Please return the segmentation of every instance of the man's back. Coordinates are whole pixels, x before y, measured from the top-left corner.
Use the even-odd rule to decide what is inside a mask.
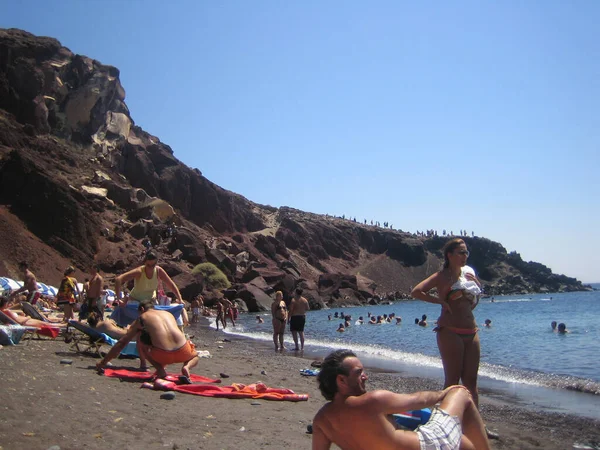
[[[395,427],[382,411],[377,400],[378,392],[374,391],[360,396],[352,396],[340,401],[332,401],[323,406],[315,417],[313,424],[313,433],[323,433],[329,441],[333,442],[344,450],[375,449],[397,449],[420,450],[419,438],[414,433],[396,430]],[[318,450],[327,446],[319,447],[317,435],[313,449]]]
[[[144,327],[151,337],[153,346],[168,351],[180,348],[186,343],[186,339],[184,335],[179,329],[176,321],[173,315],[167,311],[153,310],[148,310],[140,316],[141,321]]]
[[[290,309],[291,315],[305,315],[308,310],[310,309],[308,301],[303,297],[299,297],[301,298],[294,298],[291,303],[291,307]]]

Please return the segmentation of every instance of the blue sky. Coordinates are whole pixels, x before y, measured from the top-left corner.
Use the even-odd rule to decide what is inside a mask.
[[[406,231],[467,229],[519,252],[524,259],[538,261],[558,272],[589,282],[600,281],[600,215],[598,211],[600,155],[600,3],[594,0],[560,1],[356,2],[352,1],[252,2],[251,1],[61,1],[0,2],[0,27],[19,27],[35,34],[55,37],[71,50],[119,68],[131,114],[136,123],[171,146],[179,160],[202,171],[211,181],[260,203],[390,223]]]

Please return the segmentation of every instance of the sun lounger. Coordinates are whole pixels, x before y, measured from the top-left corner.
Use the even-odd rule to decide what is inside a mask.
[[[34,319],[42,321],[51,324],[55,323],[51,321],[41,313],[37,308],[37,307],[33,305],[26,301],[21,301],[21,307],[24,313]]]
[[[49,337],[53,339],[58,336],[59,328],[48,325],[49,326],[40,328],[31,326],[24,326],[24,327],[28,333],[28,338],[30,339],[34,336],[42,340],[42,336]],[[6,325],[14,325],[21,326],[20,324],[4,313],[5,312],[0,311],[0,322]]]
[[[71,350],[81,353],[92,353],[101,357],[102,357],[101,349],[103,345],[114,346],[118,341],[103,333],[98,332],[97,330],[75,320],[69,320],[68,327],[72,327],[77,330],[81,334],[75,334],[69,333],[69,337],[72,341]],[[121,353],[121,355],[135,356],[139,356],[137,349],[136,342],[130,342]]]

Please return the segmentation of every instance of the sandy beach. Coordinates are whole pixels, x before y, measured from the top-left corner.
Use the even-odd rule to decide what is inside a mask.
[[[295,403],[261,400],[208,398],[178,393],[173,400],[160,399],[161,392],[140,388],[140,382],[124,382],[96,374],[94,367],[97,360],[93,356],[75,354],[64,341],[35,340],[0,349],[0,372],[3,382],[0,398],[2,417],[0,425],[0,449],[47,449],[55,445],[63,449],[96,449],[117,448],[140,449],[248,449],[271,448],[309,449],[312,437],[305,430],[316,412],[324,402],[317,387],[315,377],[301,377],[299,370],[310,367],[311,360],[297,356],[292,352],[277,354],[263,343],[224,335],[201,323],[190,331],[198,350],[208,350],[213,358],[202,359],[193,373],[217,379],[222,372],[228,375],[221,384],[263,382],[270,387],[284,387],[310,396],[308,401]],[[535,412],[491,399],[482,391],[481,396],[481,409],[488,426],[501,434],[501,440],[492,442],[493,449],[534,449],[563,450],[573,448],[574,443],[587,444],[592,448],[600,444],[600,421],[559,414]],[[441,388],[436,380],[400,377],[396,374],[370,371],[369,389],[384,388],[399,392]],[[137,368],[137,360],[120,359],[114,361],[114,367]],[[179,372],[179,365],[170,366],[171,372]],[[72,364],[63,364],[64,360],[71,360]]]

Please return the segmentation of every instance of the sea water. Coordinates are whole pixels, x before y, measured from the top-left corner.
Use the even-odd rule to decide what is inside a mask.
[[[588,292],[518,295],[482,299],[474,312],[480,329],[481,359],[479,374],[479,386],[502,399],[556,411],[600,418],[600,291]],[[332,349],[347,348],[354,350],[367,366],[394,371],[411,376],[421,376],[443,380],[442,366],[433,329],[440,310],[439,305],[410,300],[383,305],[310,311],[307,315],[305,355],[323,356]],[[265,341],[272,341],[270,313],[261,313],[265,323],[257,323],[255,314],[240,315],[235,328],[230,325],[225,332]],[[402,318],[401,324],[391,323],[376,325],[367,325],[368,313],[375,316],[393,313]],[[342,320],[333,317],[336,312],[352,316],[351,325],[343,334],[336,331]],[[565,334],[553,332],[550,325],[552,321],[565,323],[569,332]],[[415,318],[421,318],[422,314],[427,314],[429,326],[425,327],[415,325]],[[293,348],[291,334],[286,330],[286,348]],[[486,318],[492,320],[492,326],[488,328],[483,325]],[[355,324],[361,315],[366,322],[362,325]]]

